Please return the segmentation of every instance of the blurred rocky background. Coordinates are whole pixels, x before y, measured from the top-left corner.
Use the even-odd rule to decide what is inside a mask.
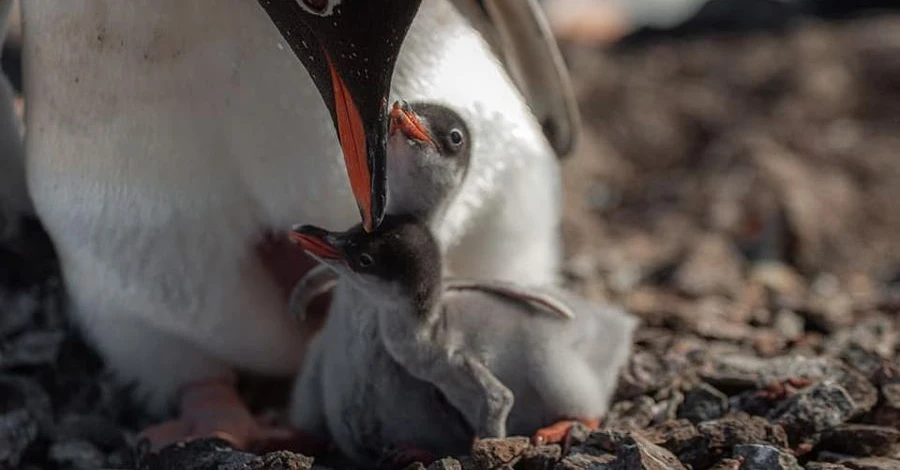
[[[585,125],[577,152],[565,162],[566,275],[569,286],[597,300],[621,302],[643,319],[633,356],[622,373],[615,404],[600,432],[578,431],[567,446],[534,447],[518,438],[480,442],[469,456],[436,462],[433,468],[776,470],[900,469],[900,316],[900,5],[894,0],[543,0],[573,76]],[[53,250],[36,222],[24,217],[19,230],[0,241],[0,469],[191,468],[309,468],[310,460],[285,452],[258,457],[229,450],[222,442],[204,441],[150,456],[135,447],[134,432],[145,420],[66,321]],[[15,89],[21,90],[19,25],[12,24],[1,62]]]

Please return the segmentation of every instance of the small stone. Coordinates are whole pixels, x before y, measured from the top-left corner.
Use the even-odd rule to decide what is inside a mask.
[[[621,401],[613,405],[609,411],[605,419],[605,426],[612,428],[623,430],[639,430],[648,427],[652,421],[654,416],[654,409],[655,401],[651,398],[647,396],[640,396],[632,401]]]
[[[662,388],[670,381],[659,357],[646,351],[637,351],[629,357],[628,361],[621,371],[616,390],[615,396],[624,399],[632,399],[653,392]]]
[[[455,459],[451,457],[446,457],[432,463],[428,466],[428,470],[461,470],[463,467],[461,463]]]
[[[286,451],[278,451],[269,453],[254,459],[246,466],[246,470],[308,470],[312,467],[314,458]]]
[[[805,470],[849,470],[846,466],[839,464],[835,463],[823,462],[809,462],[804,466]]]
[[[471,452],[472,457],[479,468],[488,469],[495,469],[504,466],[513,466],[519,459],[527,448],[531,445],[530,440],[526,437],[514,437],[510,438],[503,438],[479,439],[473,444]]]
[[[742,461],[738,459],[725,458],[721,460],[708,469],[711,470],[741,470]]]
[[[890,383],[882,386],[880,390],[881,394],[884,399],[885,404],[893,408],[900,410],[900,383]]]
[[[701,383],[685,395],[684,401],[678,413],[678,418],[684,418],[696,423],[720,418],[727,412],[729,401],[726,395],[710,385],[705,383]]]
[[[620,448],[616,453],[616,462],[621,464],[620,468],[639,470],[686,470],[684,466],[675,455],[664,448],[660,447],[637,435],[632,434],[625,440]]]
[[[757,444],[747,444],[735,446],[733,453],[735,458],[739,458],[743,460],[741,470],[800,470],[801,468],[794,456],[775,447],[769,445]]]
[[[701,435],[707,439],[710,451],[729,449],[737,445],[767,442],[783,447],[787,447],[787,439],[781,427],[770,423],[765,419],[760,417],[741,414],[736,414],[724,418],[699,424],[697,428]]]
[[[462,470],[477,470],[478,468],[477,464],[471,456],[472,455],[461,455],[463,456],[458,456],[457,460]]]
[[[559,445],[543,445],[545,446],[528,447],[522,454],[518,463],[514,466],[515,470],[551,470],[556,466],[562,455],[562,451]]]
[[[847,454],[862,456],[883,456],[890,455],[896,451],[900,440],[900,430],[891,427],[859,424],[846,424],[824,432],[819,444],[820,448],[826,449]]]
[[[842,462],[845,466],[852,470],[900,470],[900,460],[881,457],[868,457],[866,458],[854,459]]]
[[[791,442],[796,443],[801,441],[803,437],[835,427],[845,422],[854,414],[855,406],[853,400],[844,388],[834,383],[826,382],[805,389],[783,402],[773,410],[771,417],[773,421],[783,426]]]
[[[208,438],[173,444],[165,447],[158,452],[148,455],[141,470],[167,470],[176,468],[180,470],[242,470],[258,457],[252,454],[236,450],[223,440],[215,438]]]
[[[773,323],[773,328],[779,332],[785,338],[793,339],[802,336],[805,330],[805,320],[798,314],[793,311],[786,309],[780,309],[775,315]]]
[[[589,427],[582,423],[575,421],[568,432],[566,445],[570,446],[575,445],[580,445],[586,441],[592,431]]]
[[[428,468],[421,462],[416,461],[410,464],[403,468],[403,470],[425,470]]]
[[[580,453],[581,454],[573,454],[565,457],[556,465],[554,470],[614,470],[620,468],[614,465],[616,457],[612,455],[604,455],[600,456]]]
[[[665,422],[650,428],[644,432],[645,437],[651,442],[664,447],[677,455],[691,447],[698,447],[703,439],[694,425],[689,421],[685,419],[679,419]]]
[[[72,441],[58,442],[50,446],[48,454],[49,459],[57,464],[60,468],[78,470],[95,470],[102,467],[104,461],[104,457],[100,450],[89,442],[81,440],[74,440]]]
[[[729,295],[736,292],[741,286],[743,282],[741,255],[728,239],[720,235],[709,234],[702,237],[695,243],[692,251],[674,274],[674,280],[677,287],[684,292],[694,296],[723,295]]]

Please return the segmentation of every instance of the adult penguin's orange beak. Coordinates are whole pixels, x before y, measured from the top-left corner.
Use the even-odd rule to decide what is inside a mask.
[[[380,224],[386,208],[386,159],[388,124],[388,102],[392,75],[401,46],[422,0],[258,0],[291,48],[310,74],[331,114],[342,150],[353,194],[360,211],[364,228],[369,232]]]

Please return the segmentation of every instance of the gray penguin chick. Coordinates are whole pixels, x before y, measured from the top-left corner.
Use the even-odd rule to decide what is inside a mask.
[[[574,295],[554,289],[520,288],[511,284],[442,279],[441,251],[426,223],[412,216],[388,215],[378,231],[367,234],[360,225],[340,234],[309,226],[294,228],[292,239],[340,275],[327,323],[311,348],[293,394],[292,425],[331,438],[340,449],[359,464],[372,463],[384,449],[402,443],[441,454],[457,454],[468,450],[473,438],[531,434],[562,419],[596,420],[606,412],[619,372],[629,354],[635,318],[618,309],[593,304]]]

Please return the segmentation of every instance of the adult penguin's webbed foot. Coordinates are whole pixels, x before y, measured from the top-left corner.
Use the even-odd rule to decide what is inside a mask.
[[[151,449],[155,451],[174,443],[213,437],[222,439],[239,450],[265,450],[276,448],[293,447],[299,436],[297,432],[272,425],[254,416],[238,393],[234,381],[230,379],[219,379],[192,383],[185,386],[180,395],[179,418],[156,425],[144,431],[141,435],[150,441]]]
[[[532,442],[536,445],[541,445],[559,443],[564,443],[576,422],[583,424],[592,430],[598,429],[600,424],[600,419],[568,419],[559,421],[549,426],[539,429],[532,437]]]

